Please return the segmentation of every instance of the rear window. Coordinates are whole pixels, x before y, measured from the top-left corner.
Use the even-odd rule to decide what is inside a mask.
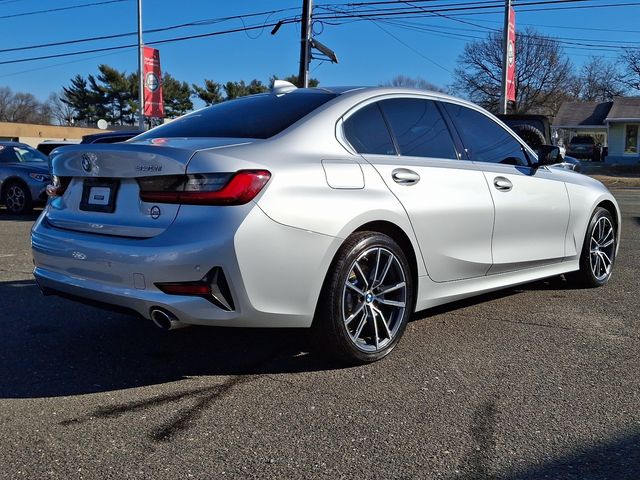
[[[188,137],[220,137],[265,139],[276,135],[328,101],[336,97],[336,94],[323,92],[294,92],[285,95],[264,94],[249,96],[234,100],[226,101],[192,113],[138,136],[136,140],[155,138]]]
[[[581,136],[583,137],[575,137],[571,139],[570,143],[573,144],[594,144],[595,142],[593,138],[591,137]]]

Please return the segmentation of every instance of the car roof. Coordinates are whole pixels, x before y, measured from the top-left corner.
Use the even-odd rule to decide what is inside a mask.
[[[31,146],[21,142],[9,141],[0,141],[0,146],[5,146],[24,147],[33,148]]]

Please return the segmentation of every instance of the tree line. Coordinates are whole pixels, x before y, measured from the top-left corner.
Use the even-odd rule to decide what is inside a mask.
[[[516,102],[510,105],[510,112],[555,115],[564,101],[608,101],[617,96],[638,94],[640,90],[640,49],[627,49],[617,58],[612,60],[596,56],[589,58],[579,69],[574,65],[558,40],[530,27],[518,32],[516,47]],[[99,119],[104,119],[113,125],[135,125],[137,121],[138,99],[138,73],[127,73],[105,64],[98,66],[98,74],[75,75],[59,94],[52,93],[43,103],[30,93],[13,92],[9,87],[0,87],[0,121],[35,123],[57,123],[63,125],[95,125]],[[415,87],[443,91],[465,97],[493,112],[498,112],[501,95],[502,37],[500,32],[493,32],[484,39],[468,43],[458,58],[452,85],[441,87],[422,79],[399,75],[382,85]],[[274,75],[265,84],[262,80],[217,82],[208,78],[200,85],[180,81],[166,72],[163,77],[163,90],[166,116],[173,119],[194,109],[193,99],[199,99],[207,106],[246,95],[265,92],[273,80],[279,78]],[[290,75],[282,78],[297,85],[297,75]],[[311,87],[319,84],[318,79],[310,79]]]
[[[510,113],[555,115],[564,101],[581,101],[600,102],[609,101],[618,96],[638,94],[640,87],[640,49],[626,49],[618,58],[608,59],[597,56],[590,57],[579,69],[575,67],[557,39],[544,35],[530,27],[518,33],[516,43],[516,102],[510,105]],[[502,32],[496,32],[488,35],[485,39],[468,43],[459,57],[454,74],[455,79],[451,88],[452,92],[464,96],[495,113],[499,108],[501,95],[502,49]]]

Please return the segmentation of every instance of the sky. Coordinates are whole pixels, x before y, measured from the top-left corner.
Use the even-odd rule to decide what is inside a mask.
[[[43,101],[52,92],[59,92],[75,74],[86,75],[97,72],[98,65],[104,63],[128,72],[137,70],[137,53],[135,48],[8,64],[4,62],[136,43],[135,35],[113,39],[9,52],[2,50],[108,35],[137,32],[137,0],[0,0],[0,22],[2,34],[0,45],[0,86],[8,86],[15,91],[30,92]],[[421,78],[445,88],[453,82],[457,58],[468,41],[485,37],[489,29],[501,28],[504,14],[495,8],[482,11],[447,13],[450,18],[439,16],[372,21],[356,17],[336,23],[335,19],[316,20],[313,25],[316,38],[337,52],[339,64],[313,60],[310,73],[324,85],[378,85],[400,74]],[[271,75],[285,76],[298,73],[299,51],[299,25],[292,23],[283,25],[275,36],[270,34],[271,27],[159,45],[162,68],[180,80],[202,84],[205,78],[220,82],[257,79],[267,82]],[[614,60],[621,51],[620,46],[640,46],[640,2],[631,0],[594,0],[536,7],[522,5],[536,0],[515,1],[518,29],[532,24],[542,33],[563,39],[565,51],[578,67],[593,54]],[[201,24],[159,32],[144,34],[145,43],[166,39],[274,23],[281,19],[291,19],[301,14],[301,0],[143,0],[143,28],[147,30],[197,22]],[[332,11],[354,9],[347,3],[361,0],[314,0],[314,13],[317,17],[332,15]],[[411,9],[459,6],[470,3],[459,0],[415,0],[392,5]],[[225,20],[220,18],[276,11],[275,13]],[[525,11],[552,7],[558,10]],[[583,8],[560,10],[568,6],[579,6]],[[70,7],[96,3],[100,4],[68,9]],[[391,5],[375,5],[379,8],[387,8]]]

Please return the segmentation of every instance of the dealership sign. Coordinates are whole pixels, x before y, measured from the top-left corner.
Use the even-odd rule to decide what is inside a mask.
[[[144,53],[144,115],[148,117],[164,118],[164,111],[162,87],[162,77],[161,73],[159,51],[153,48],[144,46]]]
[[[515,75],[516,73],[516,55],[515,44],[516,40],[515,23],[515,11],[511,6],[509,12],[508,32],[507,55],[507,99],[510,101],[516,101],[516,96]]]

